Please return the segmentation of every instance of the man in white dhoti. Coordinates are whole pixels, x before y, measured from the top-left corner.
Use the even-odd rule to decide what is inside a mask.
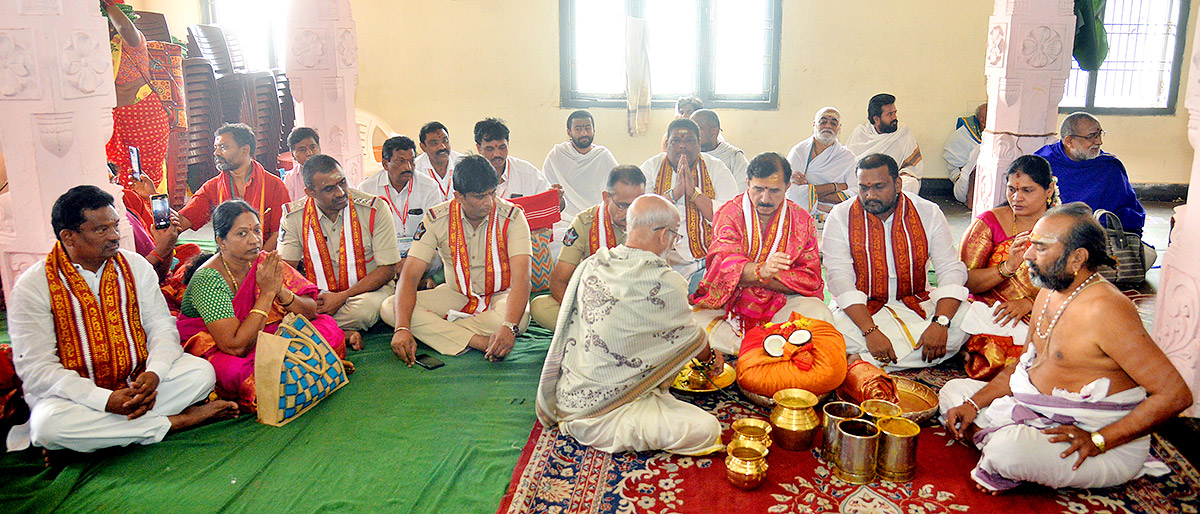
[[[838,141],[841,126],[839,110],[831,106],[820,109],[813,118],[813,135],[792,147],[787,158],[793,172],[791,183],[787,193],[787,198],[806,210],[819,222],[823,221],[833,206],[857,194],[856,157],[849,149]]]
[[[432,121],[422,126],[419,133],[419,143],[423,153],[415,159],[414,166],[416,174],[428,176],[438,184],[438,189],[443,201],[447,201],[452,197],[454,192],[452,183],[454,166],[463,158],[463,154],[452,151],[448,134],[448,130],[442,122]]]
[[[114,206],[112,196],[93,185],[74,186],[55,201],[50,219],[59,241],[45,259],[33,263],[14,284],[7,309],[15,368],[31,411],[29,422],[9,431],[8,450],[21,450],[32,444],[45,449],[90,452],[107,447],[157,443],[170,431],[183,429],[212,419],[237,415],[237,404],[223,400],[192,406],[208,397],[216,382],[213,368],[206,360],[183,353],[176,326],[158,286],[158,277],[152,266],[137,253],[119,249],[118,223],[123,217]]]
[[[564,233],[575,216],[592,206],[605,188],[605,178],[612,169],[620,164],[606,147],[594,143],[595,133],[593,116],[586,110],[578,110],[571,113],[567,120],[567,133],[569,140],[555,145],[546,156],[542,170],[547,180],[553,184],[561,184],[567,207],[562,212],[563,219],[556,227],[556,236],[561,236],[559,229]]]
[[[958,118],[955,131],[948,137],[943,150],[943,156],[948,165],[949,176],[954,185],[953,192],[955,199],[970,206],[972,201],[974,181],[974,173],[978,158],[983,132],[986,128],[987,102],[978,106],[973,116]]]
[[[646,190],[665,197],[675,203],[681,217],[681,224],[677,231],[682,237],[668,259],[674,269],[684,276],[694,288],[704,270],[704,261],[712,236],[712,223],[714,211],[738,194],[738,189],[731,173],[721,161],[700,151],[698,126],[689,119],[681,118],[672,121],[668,127],[666,151],[648,159],[640,166],[647,180]]]
[[[661,258],[677,240],[674,230],[680,217],[669,201],[655,195],[643,195],[633,202],[627,215],[629,230],[627,243],[611,249],[601,248],[578,267],[564,295],[561,315],[543,367],[536,404],[537,417],[546,428],[556,427],[581,443],[608,452],[659,450],[691,455],[707,454],[720,449],[721,426],[716,417],[696,406],[674,398],[666,389],[685,364],[696,357],[718,370],[724,367],[719,354],[709,349],[704,331],[691,320],[686,281]]]
[[[900,166],[900,175],[903,182],[903,191],[918,194],[923,173],[922,155],[918,144],[909,126],[900,123],[897,116],[896,97],[886,93],[880,93],[871,98],[868,105],[868,123],[860,125],[853,131],[846,145],[859,159],[874,152],[889,155]]]
[[[898,165],[886,154],[870,154],[858,162],[859,196],[835,206],[826,221],[821,245],[826,269],[826,285],[835,298],[834,324],[844,336],[850,361],[861,358],[890,370],[935,365],[954,355],[967,338],[960,325],[967,309],[960,309],[967,297],[965,265],[960,261],[944,215],[937,205],[912,193],[902,191]],[[927,284],[927,269],[931,263],[939,286],[929,291]]]
[[[749,162],[744,152],[724,139],[721,134],[722,130],[719,117],[716,112],[708,109],[701,109],[694,112],[690,117],[698,126],[700,130],[700,144],[702,152],[717,158],[731,171],[740,192],[746,192],[747,169]]]
[[[1035,225],[1025,257],[1034,283],[1043,288],[1037,298],[1028,348],[1021,360],[988,383],[967,379],[952,380],[940,391],[940,406],[947,427],[955,436],[969,440],[983,452],[971,475],[981,489],[998,493],[1028,481],[1055,488],[1092,488],[1116,486],[1146,473],[1163,475],[1170,470],[1149,455],[1151,429],[1177,415],[1192,403],[1192,395],[1178,372],[1144,329],[1135,305],[1097,273],[1098,266],[1116,264],[1106,252],[1105,235],[1085,204],[1073,203],[1052,209]]]

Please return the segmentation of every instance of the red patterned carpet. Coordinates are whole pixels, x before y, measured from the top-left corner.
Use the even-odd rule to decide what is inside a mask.
[[[790,452],[773,446],[767,460],[769,467],[766,482],[755,491],[738,491],[725,478],[724,452],[704,457],[686,457],[657,452],[610,454],[585,447],[554,429],[546,430],[535,424],[498,513],[723,513],[727,512],[921,514],[950,513],[1160,513],[1195,512],[1200,500],[1200,474],[1168,443],[1155,435],[1154,453],[1176,472],[1161,478],[1144,477],[1119,488],[1061,492],[1029,485],[996,497],[977,492],[967,474],[978,458],[978,451],[953,442],[940,427],[924,427],[919,443],[917,476],[913,482],[900,484],[877,480],[865,486],[852,485],[833,476],[816,451]],[[711,396],[693,400],[716,414],[728,432],[728,424],[738,418],[757,415],[738,403]]]

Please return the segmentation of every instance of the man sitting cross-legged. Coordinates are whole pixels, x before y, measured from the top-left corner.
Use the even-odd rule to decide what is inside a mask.
[[[192,407],[212,392],[216,378],[209,362],[183,353],[174,318],[170,315],[152,266],[135,252],[119,249],[119,215],[112,196],[95,186],[85,185],[70,189],[56,200],[50,218],[58,240],[47,258],[31,265],[14,284],[7,310],[15,368],[23,384],[25,399],[32,410],[28,424],[10,433],[8,448],[15,451],[31,444],[45,449],[90,452],[107,447],[157,443],[170,431],[189,427],[208,420],[236,415],[237,404],[222,400]]]
[[[1030,237],[1031,245],[1024,255],[1033,284],[1043,288],[1036,299],[1028,347],[1018,363],[1009,367],[989,383],[967,379],[952,380],[940,391],[940,405],[947,428],[956,436],[972,441],[983,453],[971,475],[981,489],[997,493],[1028,481],[1054,488],[1098,488],[1119,485],[1145,473],[1166,474],[1167,466],[1150,458],[1150,430],[1173,417],[1192,403],[1192,395],[1176,369],[1146,332],[1134,304],[1096,272],[1099,266],[1115,264],[1106,252],[1105,235],[1086,204],[1074,203],[1051,209],[1036,224]]]
[[[279,253],[281,260],[296,269],[302,261],[306,277],[321,290],[317,297],[317,312],[331,315],[344,331],[365,331],[377,323],[382,304],[394,293],[395,266],[401,259],[395,235],[394,221],[385,202],[379,198],[350,188],[339,164],[332,156],[318,154],[309,158],[302,168],[306,197],[287,204],[281,225]],[[361,337],[352,336],[349,340],[351,349],[362,349]]]
[[[832,321],[831,313],[822,301],[824,290],[815,224],[808,212],[785,198],[792,172],[789,163],[777,153],[763,153],[753,158],[748,167],[748,190],[720,207],[714,222],[714,237],[707,256],[707,271],[692,299],[697,309],[696,320],[709,334],[714,348],[726,354],[737,354],[741,345],[744,329],[770,322],[785,322],[793,312],[824,321]]]
[[[528,225],[521,208],[495,196],[499,178],[491,164],[483,156],[474,155],[463,158],[455,167],[454,198],[428,211],[414,236],[414,242],[402,269],[394,302],[386,300],[382,314],[383,320],[396,328],[390,345],[394,353],[410,366],[414,363],[417,339],[443,354],[457,355],[469,348],[480,350],[489,361],[502,360],[511,350],[523,323],[531,285],[530,278],[531,245]],[[417,285],[436,251],[446,266],[446,283],[429,290],[417,292]]]
[[[613,168],[608,175],[607,190],[601,193],[602,202],[585,210],[575,217],[563,240],[563,246],[550,276],[550,294],[537,297],[531,301],[530,309],[533,320],[547,328],[553,329],[557,320],[563,295],[572,276],[580,262],[593,254],[601,247],[612,248],[626,241],[626,212],[633,200],[645,192],[645,176],[637,166],[625,165]]]
[[[834,324],[843,335],[851,362],[861,357],[876,365],[888,365],[893,369],[936,365],[957,352],[967,338],[960,325],[967,309],[959,309],[967,296],[965,264],[960,261],[944,215],[937,205],[910,192],[902,191],[902,178],[895,160],[885,154],[869,154],[858,162],[859,196],[836,205],[831,211],[824,227],[822,246],[828,287],[835,300]],[[930,291],[927,287],[927,269],[931,263],[939,285]]]
[[[675,244],[674,228],[679,226],[679,214],[669,201],[656,195],[643,195],[633,202],[627,215],[629,231],[627,243],[611,249],[601,248],[578,267],[565,293],[561,315],[541,375],[536,405],[537,416],[545,427],[556,427],[581,443],[608,452],[658,450],[695,455],[710,453],[720,448],[721,427],[716,417],[696,406],[674,398],[666,389],[683,366],[696,356],[718,371],[725,366],[718,352],[709,349],[704,331],[691,319],[686,282],[662,257]]]

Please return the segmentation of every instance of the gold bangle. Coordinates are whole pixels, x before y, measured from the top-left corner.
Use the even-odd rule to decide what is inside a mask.
[[[407,331],[411,333],[411,331],[409,327],[405,327],[401,326],[400,327],[396,327],[394,330],[394,334],[399,332],[400,331]]]
[[[1004,266],[1007,261],[1003,261],[997,266],[998,272],[1002,278],[1006,279],[1011,278],[1018,272],[1015,268],[1012,272],[1006,272]]]
[[[268,313],[262,309],[254,308],[255,309],[251,309],[250,313],[252,314],[256,313],[261,314],[264,318],[268,318]]]
[[[282,303],[281,306],[286,308],[287,307],[291,305],[295,301],[296,295],[295,293],[285,289],[287,291],[291,294],[290,298],[287,303]]]

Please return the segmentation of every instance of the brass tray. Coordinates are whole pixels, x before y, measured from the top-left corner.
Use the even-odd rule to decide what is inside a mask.
[[[900,405],[903,411],[902,416],[919,424],[931,419],[938,411],[939,403],[938,396],[932,389],[925,385],[909,379],[893,376]]]
[[[727,387],[735,382],[736,376],[736,372],[734,367],[726,363],[721,374],[705,382],[706,386],[702,388],[692,388],[689,382],[689,374],[694,370],[690,363],[680,370],[671,386],[672,389],[684,393],[710,393]]]

